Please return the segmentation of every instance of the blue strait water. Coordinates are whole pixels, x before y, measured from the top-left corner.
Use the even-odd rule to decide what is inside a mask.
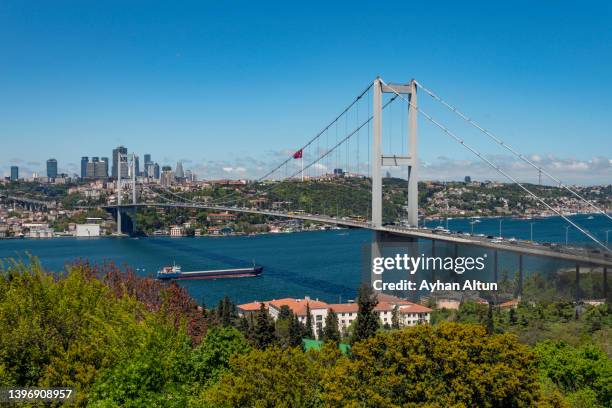
[[[363,230],[334,230],[330,231],[262,235],[248,237],[192,238],[109,238],[79,239],[75,238],[0,240],[0,259],[26,257],[27,253],[38,257],[47,271],[61,271],[67,263],[79,258],[99,263],[110,261],[129,266],[142,276],[153,276],[160,267],[177,262],[185,271],[250,266],[254,260],[265,268],[263,274],[255,278],[190,281],[180,282],[198,302],[213,305],[226,294],[239,303],[285,297],[302,297],[306,295],[333,303],[355,298],[360,281],[363,255],[362,249],[369,244],[373,233]],[[530,238],[530,222],[534,222],[534,239],[544,241],[565,242],[565,221],[559,218],[550,218],[538,220],[516,220],[507,218],[502,221],[502,232],[505,237]],[[602,216],[595,216],[592,220],[581,214],[572,218],[604,242],[605,231],[612,229],[612,221]],[[483,219],[474,226],[474,234],[499,235],[499,219]],[[454,230],[471,231],[470,220],[451,219],[448,227]],[[501,254],[500,267],[512,270],[516,267],[516,256]],[[526,260],[526,267],[541,268],[553,265],[549,261],[538,259]],[[572,242],[587,242],[571,227],[568,238]],[[428,252],[431,244],[424,241],[419,249]],[[470,254],[471,249],[461,249],[463,257]],[[441,256],[445,248],[441,245],[436,253]],[[429,222],[427,226],[436,227],[439,223]]]

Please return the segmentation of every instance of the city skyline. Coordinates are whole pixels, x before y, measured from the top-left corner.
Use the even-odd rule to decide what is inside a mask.
[[[393,3],[393,16],[410,15],[411,24],[396,24],[386,18],[389,12],[357,6],[325,5],[330,15],[316,13],[320,4],[290,5],[279,3],[234,7],[211,3],[189,3],[181,7],[155,3],[145,9],[116,2],[77,8],[65,0],[48,7],[9,1],[0,6],[0,36],[15,39],[0,46],[7,63],[0,66],[0,132],[4,144],[0,152],[0,175],[7,177],[13,164],[19,166],[22,174],[43,171],[47,158],[56,157],[63,172],[79,174],[81,155],[111,157],[111,150],[120,144],[156,156],[161,166],[181,161],[206,178],[256,178],[315,134],[359,89],[379,75],[394,81],[407,81],[413,77],[465,108],[467,113],[567,182],[581,184],[605,183],[612,179],[612,120],[608,113],[612,106],[606,95],[612,92],[610,77],[612,33],[607,29],[612,10],[606,2],[591,3],[589,8],[551,7],[523,2],[507,5],[478,2],[467,6],[449,3],[438,7]],[[502,178],[482,166],[422,121],[421,138],[422,179]],[[490,144],[483,152],[499,159],[525,181],[537,181],[537,174],[523,168]],[[419,102],[428,108],[425,96]]]

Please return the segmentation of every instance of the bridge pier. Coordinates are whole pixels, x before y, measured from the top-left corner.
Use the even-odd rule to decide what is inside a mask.
[[[136,230],[136,207],[113,207],[111,208],[107,208],[107,211],[110,212],[117,223],[117,235],[121,236],[122,234],[133,235]]]
[[[376,290],[373,285],[375,280],[384,280],[384,273],[380,275],[373,273],[372,263],[375,257],[385,257],[385,248],[396,247],[402,249],[408,249],[408,253],[412,257],[418,256],[418,238],[397,236],[383,231],[374,231],[370,248],[370,255],[369,278],[371,287],[373,288],[375,292],[380,292],[380,290]],[[406,276],[404,279],[410,280],[410,276]]]

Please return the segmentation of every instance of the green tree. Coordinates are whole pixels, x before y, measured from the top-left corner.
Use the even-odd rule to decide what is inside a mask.
[[[302,338],[306,330],[305,326],[300,322],[298,317],[294,315],[289,329],[289,346],[293,347],[302,346]]]
[[[253,350],[250,354],[240,355],[232,359],[230,370],[221,377],[218,383],[207,392],[203,398],[202,404],[221,408],[226,407],[248,407],[273,408],[316,407],[320,406],[320,391],[319,384],[322,374],[322,368],[317,359],[319,354],[315,352],[306,353],[298,348],[281,349],[276,347],[271,347],[265,350]]]
[[[358,303],[358,310],[357,317],[355,321],[355,326],[352,339],[353,342],[364,340],[375,335],[379,327],[380,320],[375,308],[378,303],[377,296],[370,286],[366,284],[364,284],[360,287],[357,301]]]
[[[294,315],[289,307],[285,305],[282,305],[278,316],[275,323],[276,332],[276,336],[278,340],[281,347],[284,348],[291,346],[291,327],[293,323],[293,319]]]
[[[236,317],[235,306],[231,301],[227,295],[222,299],[220,300],[216,310],[216,315],[218,322],[224,326],[230,326],[235,318]]]
[[[306,317],[305,328],[304,337],[311,339],[314,339],[315,337],[313,330],[313,319],[309,303],[307,303],[306,308]]]
[[[192,351],[190,362],[196,381],[203,384],[208,384],[216,382],[221,373],[229,367],[230,357],[236,354],[245,354],[251,349],[245,339],[239,331],[232,327],[224,327],[218,326],[210,329],[207,333],[202,343]]]
[[[392,311],[391,324],[392,322],[391,327],[393,329],[399,329],[400,327],[399,310],[399,306],[397,305],[396,304]]]
[[[577,400],[583,400],[594,393],[599,404],[606,407],[612,406],[612,360],[600,349],[592,345],[585,345],[577,348],[573,347],[562,341],[552,341],[548,340],[537,344],[534,350],[542,373],[567,394],[579,393],[573,396]]]
[[[190,365],[191,341],[186,335],[176,336],[176,332],[170,328],[159,327],[149,333],[149,337],[142,348],[133,350],[130,356],[102,373],[94,384],[89,405],[95,407],[118,406],[132,408],[147,406],[156,406],[181,407],[186,405],[194,373]]]
[[[513,336],[507,334],[487,336],[482,326],[451,323],[442,323],[438,326],[420,325],[390,332],[380,332],[374,337],[356,343],[352,346],[350,359],[339,359],[335,366],[325,371],[322,383],[323,393],[323,405],[327,407],[363,406],[392,407],[406,406],[447,407],[521,407],[534,406],[540,398],[539,377],[534,355]]]
[[[340,342],[341,336],[338,327],[338,321],[337,316],[333,309],[329,308],[325,321],[325,326],[323,329],[323,340],[326,342],[331,342],[336,344]]]
[[[486,324],[487,334],[493,334],[495,330],[494,324],[493,311],[493,306],[491,302],[489,302],[488,307],[486,319]]]
[[[255,347],[262,349],[273,344],[276,340],[275,335],[275,328],[274,323],[268,313],[264,304],[262,302],[261,304],[255,320],[255,324],[253,332],[253,340]]]

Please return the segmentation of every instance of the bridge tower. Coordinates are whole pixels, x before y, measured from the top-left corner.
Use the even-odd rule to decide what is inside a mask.
[[[414,79],[407,84],[383,84],[380,78],[375,78],[373,86],[373,119],[372,164],[372,225],[376,228],[382,227],[382,166],[408,167],[408,222],[410,226],[418,226],[418,186],[417,182],[418,168],[418,150],[417,143],[418,139],[417,128],[417,87]],[[406,113],[408,118],[408,156],[397,155],[390,153],[382,155],[382,93],[395,93],[407,95],[409,102],[408,108]]]
[[[130,167],[132,190],[132,206],[135,213],[137,201],[136,180],[136,156],[133,152],[130,156],[119,154],[119,169],[117,173],[117,211],[116,215],[117,219],[117,235],[122,235],[122,212],[121,208],[122,204],[122,190],[121,169],[123,165],[128,166],[128,159],[131,159]],[[131,223],[134,224],[135,216]],[[125,157],[125,161],[122,161],[123,157]]]

